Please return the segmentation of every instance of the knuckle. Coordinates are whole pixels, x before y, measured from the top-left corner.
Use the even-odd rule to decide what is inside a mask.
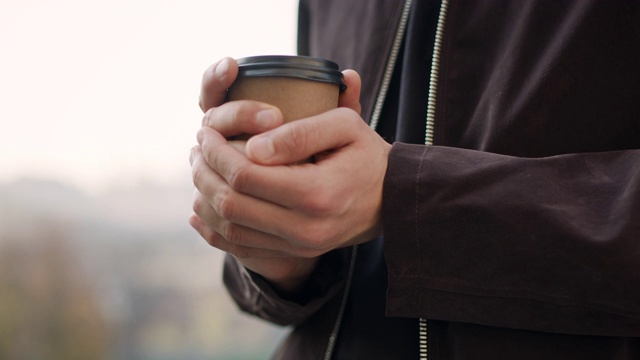
[[[257,112],[256,104],[254,102],[243,100],[242,100],[231,103],[233,107],[230,111],[230,118],[233,123],[239,124],[244,127],[248,121],[254,118]]]
[[[199,215],[202,215],[205,208],[205,206],[203,198],[199,194],[196,196],[194,196],[192,208],[195,213]]]
[[[194,198],[194,202],[199,197],[199,201],[204,201],[207,196],[212,193],[215,189],[213,185],[206,180],[207,175],[205,170],[201,167],[194,167],[193,172],[192,170],[193,182],[195,187]]]
[[[341,119],[342,123],[350,129],[356,129],[361,127],[366,124],[362,119],[357,112],[349,108],[343,107],[336,109],[338,115]]]
[[[231,187],[235,190],[241,192],[247,189],[250,177],[250,164],[246,163],[238,163],[230,169],[228,182]]]
[[[197,164],[193,164],[195,165],[192,168],[192,179],[194,184],[198,189],[203,183],[203,176],[204,178],[203,170],[201,166],[197,166]]]
[[[219,246],[216,240],[217,240],[216,235],[210,235],[206,237],[204,237],[204,238],[207,243],[211,246],[217,248],[219,248]]]
[[[331,203],[326,198],[318,197],[314,197],[310,200],[309,200],[306,207],[309,214],[316,217],[325,217],[331,215],[333,212],[333,207]]]
[[[225,239],[231,243],[240,245],[241,243],[242,245],[242,237],[241,232],[238,226],[232,223],[228,222],[223,226],[222,231],[222,235]]]
[[[316,217],[325,217],[331,215],[334,211],[336,201],[331,195],[324,191],[317,191],[310,193],[302,199],[302,206],[309,215]]]
[[[214,209],[219,216],[225,219],[232,219],[235,213],[235,201],[232,190],[226,187],[224,187],[216,192],[213,201],[213,205]]]
[[[214,232],[212,232],[203,236],[204,240],[211,246],[222,250],[223,249],[220,243],[218,234]]]
[[[280,139],[274,144],[277,146],[281,146],[283,149],[276,149],[276,153],[281,150],[286,153],[291,153],[304,152],[308,146],[310,133],[309,128],[304,126],[299,126],[300,123],[292,122],[290,125],[287,136]]]
[[[354,110],[346,107],[341,107],[337,109],[336,110],[344,121],[348,121],[351,123],[355,123],[359,124],[363,122],[361,118],[358,113]]]

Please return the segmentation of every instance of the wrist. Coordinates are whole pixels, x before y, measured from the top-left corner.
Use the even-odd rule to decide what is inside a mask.
[[[319,258],[306,259],[300,258],[289,272],[275,276],[264,275],[262,276],[281,296],[289,298],[290,297],[295,297],[304,287],[303,285],[314,271],[319,261]]]
[[[297,280],[293,277],[286,280],[287,284],[281,284],[280,287],[273,282],[262,276],[279,296],[284,299],[303,305],[314,299],[323,297],[338,284],[346,280],[347,271],[351,248],[343,248],[332,251],[314,259],[313,267],[311,267],[310,272],[304,276],[300,276]]]

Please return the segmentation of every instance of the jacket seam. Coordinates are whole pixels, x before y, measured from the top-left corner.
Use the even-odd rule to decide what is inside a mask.
[[[415,240],[415,244],[419,261],[418,262],[418,267],[421,272],[422,270],[422,257],[421,246],[420,241],[422,237],[420,235],[420,215],[419,217],[420,209],[420,181],[422,170],[423,163],[426,156],[426,153],[429,147],[425,146],[420,159],[416,173],[415,182],[415,207],[414,212]]]

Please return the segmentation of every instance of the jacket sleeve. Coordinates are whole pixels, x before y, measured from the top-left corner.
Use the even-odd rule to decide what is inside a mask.
[[[347,258],[349,249],[339,249],[324,255],[320,260],[318,266],[303,286],[296,298],[290,298],[278,293],[265,279],[241,265],[234,257],[228,254],[226,255],[223,273],[223,282],[232,298],[242,311],[279,325],[298,325],[314,314],[331,300],[340,294],[345,284],[347,272]]]
[[[391,151],[384,189],[385,254],[389,268],[388,313],[394,316],[409,316],[530,330],[588,335],[621,336],[640,336],[640,150],[633,150],[563,155],[541,158],[520,158],[449,147],[411,145],[395,143]]]

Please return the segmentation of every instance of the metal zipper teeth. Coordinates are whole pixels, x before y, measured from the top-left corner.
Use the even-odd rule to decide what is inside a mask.
[[[425,145],[433,145],[434,135],[434,128],[436,104],[436,97],[438,84],[442,44],[443,40],[444,26],[446,18],[448,6],[448,0],[442,0],[442,2],[439,14],[435,37],[429,85],[428,102],[425,131]],[[428,360],[428,322],[426,318],[420,318],[419,323],[419,350],[420,360]]]
[[[433,53],[430,78],[429,84],[428,103],[426,120],[425,139],[425,145],[433,145],[434,127],[436,104],[436,97],[440,66],[440,60],[443,37],[444,29],[448,6],[448,0],[443,0],[441,6],[436,30]]]
[[[428,338],[428,334],[427,319],[423,318],[419,318],[419,352],[421,360],[427,360],[428,353],[427,342]]]
[[[402,40],[405,32],[412,0],[406,0],[403,9],[398,27],[393,41],[392,46],[383,75],[383,79],[376,100],[370,122],[370,126],[374,131],[377,128],[383,104],[387,94],[393,72],[397,59]],[[346,307],[348,296],[352,282],[358,247],[357,245],[353,247],[346,284],[337,318],[329,338],[324,357],[325,360],[331,360]]]
[[[370,122],[370,127],[376,131],[378,124],[384,102],[386,97],[400,49],[406,28],[411,7],[412,0],[406,0],[403,9],[398,27],[394,38],[389,56],[385,69],[380,89],[377,96]]]

